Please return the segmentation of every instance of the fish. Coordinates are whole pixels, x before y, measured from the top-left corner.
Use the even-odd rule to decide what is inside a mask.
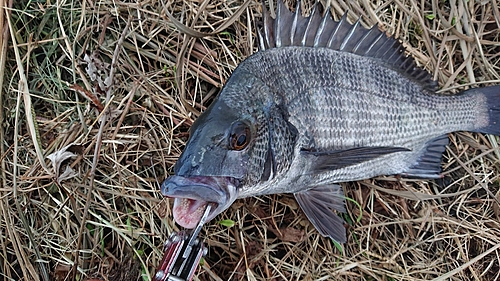
[[[414,178],[441,178],[441,157],[449,141],[446,134],[457,131],[466,131],[500,135],[500,85],[469,89],[455,95],[436,94],[437,84],[427,71],[417,66],[413,58],[406,55],[404,45],[376,27],[365,28],[358,21],[350,25],[345,15],[338,21],[333,19],[328,8],[321,12],[318,2],[314,5],[309,16],[303,16],[299,0],[293,13],[279,0],[274,19],[263,3],[261,25],[258,30],[259,50],[240,63],[212,103],[191,126],[189,138],[185,148],[174,166],[174,175],[168,177],[161,185],[161,194],[174,199],[173,219],[184,228],[195,228],[208,204],[212,207],[208,220],[212,219],[230,206],[236,199],[269,194],[292,193],[306,216],[319,233],[340,243],[348,241],[341,213],[346,213],[345,198],[340,182],[361,180],[383,175],[398,175]]]

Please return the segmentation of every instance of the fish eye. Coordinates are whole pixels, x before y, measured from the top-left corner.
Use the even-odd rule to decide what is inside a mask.
[[[230,149],[239,151],[242,150],[249,144],[250,140],[250,130],[249,126],[244,123],[240,121],[239,121],[237,122],[236,122],[232,125],[231,130],[229,137],[229,145]]]

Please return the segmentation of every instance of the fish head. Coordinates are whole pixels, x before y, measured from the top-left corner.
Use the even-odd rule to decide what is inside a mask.
[[[207,221],[212,219],[227,208],[236,200],[241,189],[249,184],[256,175],[261,174],[264,167],[261,163],[256,163],[255,159],[262,159],[267,149],[267,138],[264,134],[258,137],[257,131],[265,130],[265,122],[259,123],[257,116],[263,116],[262,112],[256,114],[256,106],[229,106],[219,95],[208,109],[195,121],[190,129],[190,136],[185,148],[174,167],[174,175],[166,179],[161,187],[162,195],[175,198],[173,212],[174,220],[183,227],[190,228],[196,227],[207,205],[211,203],[211,209]]]
[[[230,108],[225,102],[217,98],[207,110],[195,121],[190,129],[190,136],[187,145],[175,165],[174,168],[175,175],[186,177],[202,176],[223,177],[229,177],[242,180],[246,177],[248,167],[246,164],[251,155],[252,145],[255,141],[256,126],[255,121],[250,114]]]

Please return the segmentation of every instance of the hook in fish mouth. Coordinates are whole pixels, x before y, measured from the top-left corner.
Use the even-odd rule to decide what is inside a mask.
[[[175,175],[166,179],[161,186],[161,191],[164,196],[174,198],[173,215],[176,222],[183,227],[190,229],[196,227],[202,217],[207,205],[210,204],[212,208],[207,218],[207,222],[229,207],[237,198],[238,189],[241,184],[239,180],[231,177],[198,176],[188,177],[184,177]]]

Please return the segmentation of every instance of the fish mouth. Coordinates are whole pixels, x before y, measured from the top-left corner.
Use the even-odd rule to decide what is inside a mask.
[[[195,228],[198,224],[208,204],[210,204],[212,208],[206,220],[207,222],[226,209],[237,199],[237,190],[241,184],[239,180],[231,177],[198,176],[188,177],[177,176],[175,175],[166,179],[161,186],[161,191],[164,196],[174,198],[173,215],[175,221],[183,227],[190,229]]]

